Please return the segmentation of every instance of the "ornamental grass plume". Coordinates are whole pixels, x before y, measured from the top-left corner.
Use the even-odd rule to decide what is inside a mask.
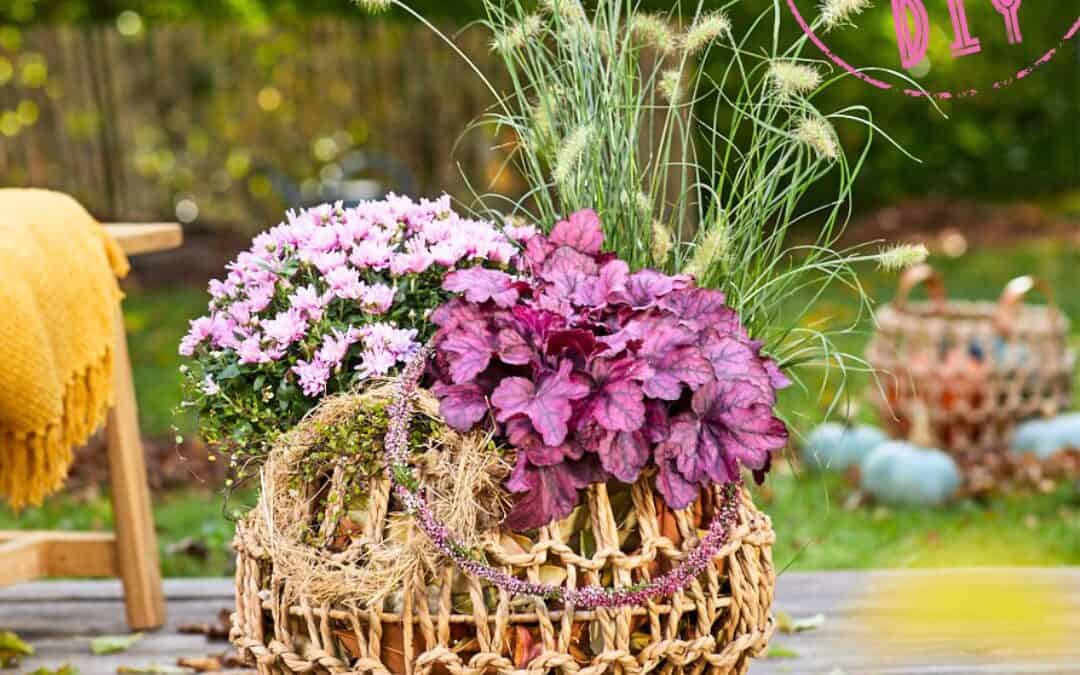
[[[361,7],[364,11],[374,14],[384,12],[390,9],[393,3],[393,0],[355,0],[356,4]]]
[[[683,48],[688,55],[696,55],[704,51],[711,45],[721,38],[731,35],[732,25],[727,15],[721,12],[709,12],[694,22],[683,37],[682,42]]]
[[[671,230],[661,221],[658,220],[653,223],[652,234],[650,245],[650,252],[652,256],[654,265],[661,267],[665,266],[669,258],[674,247],[674,236]]]
[[[587,16],[583,6],[579,0],[543,0],[541,5],[544,10],[551,15],[560,17],[565,20],[572,21],[577,21],[586,20]]]
[[[492,41],[492,49],[505,52],[521,49],[527,42],[536,38],[541,34],[544,28],[544,21],[542,17],[536,14],[530,14],[520,21],[512,25],[504,32],[496,35]]]
[[[706,230],[707,234],[697,247],[691,260],[685,268],[686,273],[700,280],[705,280],[718,263],[722,268],[726,266],[726,261],[730,247],[729,229],[722,215],[719,221]]]
[[[821,6],[821,20],[827,31],[843,25],[850,24],[852,19],[873,5],[872,0],[825,0]]]
[[[839,157],[840,151],[834,128],[824,117],[806,115],[799,123],[794,132],[795,138],[801,143],[813,150],[819,157],[831,161],[835,160]]]
[[[929,255],[929,249],[923,244],[900,244],[882,250],[878,255],[878,259],[880,268],[887,271],[900,271],[924,263]]]
[[[662,98],[666,101],[673,107],[679,106],[683,103],[684,93],[683,81],[684,79],[683,72],[678,69],[671,69],[663,72],[658,83],[657,88]]]
[[[817,69],[811,66],[791,61],[774,61],[769,68],[769,75],[777,92],[784,97],[804,96],[818,88],[822,82],[822,78]]]
[[[630,32],[641,44],[651,47],[664,54],[670,53],[675,50],[677,42],[675,34],[666,18],[656,14],[648,13],[635,13],[630,21]]]
[[[583,125],[574,130],[563,142],[557,152],[552,175],[557,185],[562,185],[569,181],[574,171],[581,162],[591,140],[592,130],[591,126]]]

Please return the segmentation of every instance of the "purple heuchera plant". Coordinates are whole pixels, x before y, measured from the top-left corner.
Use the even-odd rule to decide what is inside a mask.
[[[519,264],[521,277],[490,269],[469,269],[448,273],[443,288],[464,294],[441,306],[431,317],[436,325],[435,391],[448,424],[465,432],[491,414],[518,455],[507,488],[520,495],[506,523],[518,531],[541,526],[570,514],[587,484],[613,479],[632,484],[649,465],[657,467],[656,486],[671,507],[682,510],[695,500],[703,486],[737,480],[740,464],[752,470],[760,481],[769,468],[771,453],[787,444],[787,429],[773,413],[777,390],[790,384],[774,362],[761,355],[761,344],[752,341],[720,291],[697,288],[689,276],[668,276],[649,269],[632,274],[624,261],[602,251],[603,237],[598,215],[586,209],[557,224],[549,236],[536,235],[526,240]]]

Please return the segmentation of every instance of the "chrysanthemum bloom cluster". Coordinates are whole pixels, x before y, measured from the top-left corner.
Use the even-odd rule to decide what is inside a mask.
[[[633,484],[648,466],[657,469],[656,487],[673,509],[689,507],[706,485],[738,481],[740,464],[762,475],[769,467],[771,453],[787,443],[787,427],[773,414],[777,389],[789,384],[774,362],[760,355],[761,345],[751,340],[721,292],[694,287],[693,278],[645,270],[631,274],[626,262],[601,252],[603,237],[599,219],[593,211],[582,211],[557,224],[549,237],[537,235],[527,240],[520,279],[500,271],[477,268],[449,273],[443,288],[464,294],[434,312],[437,384],[432,388],[439,398],[444,419],[458,430],[468,430],[492,415],[509,444],[517,450],[516,467],[506,487],[520,495],[505,524],[523,531],[568,516],[578,502],[580,488],[612,479]]]
[[[324,394],[340,391],[365,378],[390,374],[414,354],[430,331],[426,315],[449,296],[441,288],[443,274],[460,266],[506,266],[519,249],[492,224],[463,218],[452,211],[449,197],[418,202],[392,195],[384,201],[362,203],[353,209],[329,204],[288,214],[287,221],[254,238],[252,247],[229,265],[226,279],[211,281],[209,315],[195,320],[180,347],[181,354],[194,358],[196,367],[189,370],[204,428],[214,440],[224,440],[215,431],[227,433],[234,441],[244,441],[296,423]]]
[[[521,579],[486,564],[461,544],[452,532],[434,516],[422,494],[417,480],[409,466],[409,427],[414,411],[412,402],[430,352],[424,347],[407,366],[399,377],[397,391],[389,409],[389,422],[385,442],[387,473],[393,485],[395,495],[410,513],[414,514],[421,528],[439,551],[470,576],[487,581],[514,596],[533,596],[562,602],[566,606],[586,611],[602,607],[611,609],[646,605],[650,601],[669,597],[688,588],[706,569],[720,553],[737,521],[736,501],[737,493],[735,481],[728,484],[708,530],[695,549],[689,552],[677,567],[649,582],[630,587],[611,588],[595,585],[572,588]]]

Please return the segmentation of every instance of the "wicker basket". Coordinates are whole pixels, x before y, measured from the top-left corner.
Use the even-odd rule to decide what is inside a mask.
[[[1069,321],[1054,304],[1049,287],[1040,280],[1024,276],[1007,285],[998,303],[947,300],[942,278],[931,267],[923,265],[909,269],[902,277],[895,301],[879,311],[877,330],[868,348],[868,360],[880,378],[873,397],[883,422],[894,436],[908,438],[916,415],[927,413],[936,443],[974,465],[982,454],[1004,450],[1015,425],[1028,418],[1055,415],[1069,408],[1076,355],[1067,348]],[[1050,301],[1048,305],[1023,305],[1024,296],[1037,289]],[[920,303],[908,302],[911,291],[925,283],[931,299]]]
[[[743,673],[766,648],[775,626],[770,612],[776,580],[770,551],[775,538],[769,518],[756,509],[745,491],[739,493],[738,521],[712,567],[685,591],[660,603],[632,609],[579,611],[531,598],[514,598],[460,572],[450,563],[404,580],[397,607],[361,606],[345,592],[332,599],[317,600],[303,590],[306,579],[290,578],[268,537],[280,536],[280,529],[266,523],[281,501],[267,509],[265,491],[276,483],[267,480],[264,466],[264,497],[237,528],[237,610],[233,616],[232,641],[264,673],[491,674],[564,672],[597,675],[608,672]],[[557,523],[526,536],[512,535],[519,548],[509,553],[503,542],[511,533],[492,531],[482,536],[482,549],[491,564],[535,582],[556,567],[566,588],[595,584],[625,586],[650,579],[675,566],[695,546],[722,494],[722,489],[704,491],[698,503],[683,512],[672,512],[653,491],[651,476],[633,485],[595,485],[587,490],[577,521],[586,522],[591,542],[586,555]],[[346,565],[355,564],[365,541],[387,537],[397,508],[388,479],[380,476],[369,484],[363,540],[337,553],[309,544],[304,554],[329,558]],[[296,518],[323,518],[312,510],[326,484],[279,494]],[[467,609],[454,598],[468,597]]]

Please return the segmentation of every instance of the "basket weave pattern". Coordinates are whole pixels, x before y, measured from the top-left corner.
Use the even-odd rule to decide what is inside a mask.
[[[455,675],[573,673],[596,675],[609,672],[640,673],[660,670],[665,673],[746,673],[750,659],[763,653],[775,627],[770,612],[776,580],[770,550],[775,538],[769,518],[758,511],[744,491],[739,495],[738,522],[711,569],[682,593],[644,607],[584,612],[549,604],[539,599],[515,599],[445,565],[435,577],[422,573],[404,584],[400,611],[358,606],[345,595],[333,601],[317,602],[296,591],[303,580],[282,578],[265,542],[266,525],[257,507],[239,526],[235,545],[237,552],[237,610],[233,617],[232,642],[265,673],[363,673],[404,675],[442,673]],[[635,530],[632,537],[620,531],[606,485],[589,487],[585,502],[596,552],[586,557],[574,551],[556,524],[541,529],[520,552],[509,552],[500,544],[498,531],[487,536],[483,548],[489,562],[523,578],[539,582],[542,568],[556,566],[565,571],[565,587],[599,584],[626,586],[652,578],[675,566],[694,545],[712,506],[722,497],[719,489],[704,492],[698,504],[684,512],[671,512],[653,491],[651,479],[644,478],[629,489],[633,513],[622,524]],[[388,480],[373,481],[364,536],[340,553],[323,552],[344,562],[358,560],[363,545],[386,535],[388,519],[395,507]],[[465,586],[472,603],[469,612],[455,608],[451,590]],[[529,642],[529,656],[522,656],[522,636]]]
[[[1029,278],[1018,279],[1007,287],[999,303],[946,300],[940,278],[929,268],[914,268],[904,277],[896,302],[879,310],[877,329],[868,348],[867,357],[879,377],[881,387],[873,387],[873,397],[882,421],[894,437],[908,438],[920,411],[928,416],[935,442],[970,464],[978,464],[980,456],[1004,449],[1017,423],[1036,416],[1053,416],[1070,408],[1075,356],[1068,348],[1068,320],[1056,307],[1021,304],[1022,296],[1037,283]],[[931,302],[907,303],[907,295],[915,285],[931,281]]]

